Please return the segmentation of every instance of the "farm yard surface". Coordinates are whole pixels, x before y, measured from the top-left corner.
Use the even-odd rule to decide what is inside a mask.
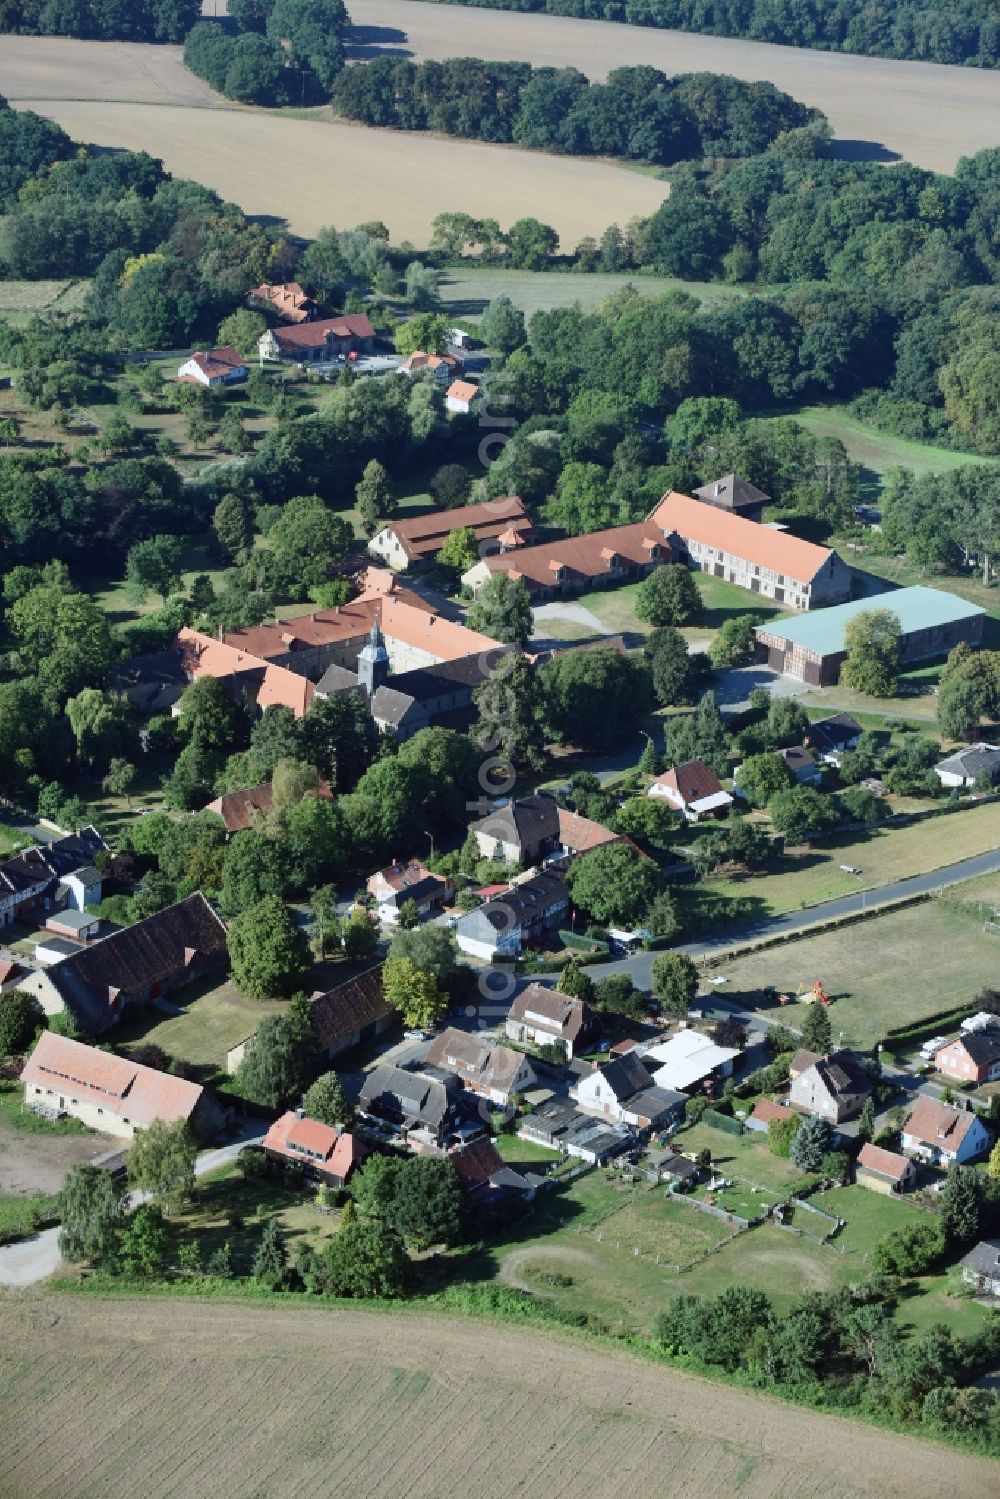
[[[332,220],[347,225],[378,218],[388,226],[393,243],[409,239],[416,247],[428,245],[434,216],[457,207],[478,217],[495,216],[505,227],[520,217],[534,216],[554,227],[567,250],[587,235],[600,234],[609,223],[652,214],[664,200],[666,185],[650,177],[603,160],[558,157],[511,147],[373,129],[340,121],[295,118],[262,111],[222,109],[213,112],[210,126],[199,108],[163,108],[155,104],[86,102],[35,97],[17,101],[55,120],[76,140],[102,146],[149,151],[177,176],[196,179],[252,214],[283,217],[294,233],[311,237]],[[0,93],[7,92],[7,67],[0,63]],[[309,171],[289,171],[291,160],[309,163]]]
[[[821,979],[834,1001],[829,1011],[834,1037],[856,1047],[871,1047],[890,1030],[918,1024],[924,1019],[966,1005],[980,988],[995,984],[1000,960],[1000,935],[984,932],[982,921],[973,911],[964,915],[947,900],[933,899],[908,908],[872,917],[848,927],[801,938],[725,963],[711,971],[730,980],[723,991],[729,999],[743,996],[752,1004],[752,992],[768,986],[794,995]],[[790,1006],[773,1014],[796,1029],[803,1023],[806,1006]]]
[[[644,63],[670,74],[703,71],[726,73],[745,80],[767,80],[828,115],[843,155],[880,159],[875,147],[883,147],[927,168],[951,172],[960,156],[1000,143],[1000,74],[980,69],[880,59],[539,14],[525,14],[422,3],[418,0],[365,0],[352,16],[365,39],[377,44],[379,27],[406,34],[405,48],[414,59],[471,56],[497,61],[518,60],[556,68],[575,67],[596,81],[616,68]]]
[[[6,1491],[45,1499],[132,1496],[138,1470],[146,1498],[212,1490],[234,1494],[333,1495],[428,1499],[461,1492],[489,1494],[492,1499],[590,1491],[633,1499],[737,1492],[751,1499],[782,1493],[821,1499],[913,1499],[939,1492],[966,1499],[992,1492],[996,1469],[983,1460],[704,1382],[577,1339],[429,1315],[196,1304],[180,1300],[29,1298],[5,1303],[0,1422]]]

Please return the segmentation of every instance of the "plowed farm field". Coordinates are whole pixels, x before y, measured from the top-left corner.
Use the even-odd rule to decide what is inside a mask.
[[[608,162],[560,157],[515,148],[361,127],[346,122],[236,109],[166,108],[155,104],[113,103],[36,98],[20,102],[56,120],[77,141],[147,152],[163,160],[169,172],[207,184],[250,214],[285,218],[294,233],[312,237],[324,225],[346,228],[365,221],[383,220],[394,243],[429,244],[433,218],[440,212],[462,210],[479,217],[495,216],[505,228],[518,218],[533,216],[557,229],[563,248],[570,252],[583,236],[600,235],[608,225],[655,212],[668,192],[666,183]],[[0,94],[5,69],[0,64]]]
[[[0,1493],[4,1499],[161,1499],[211,1494],[219,1499],[332,1499],[451,1499],[455,1495],[557,1499],[598,1491],[604,1499],[687,1499],[692,1494],[760,1499],[932,1499],[976,1499],[995,1490],[996,1467],[969,1456],[717,1386],[567,1337],[406,1311],[381,1313],[292,1305],[276,1308],[155,1299],[11,1298],[0,1305],[5,1334],[0,1342]]]

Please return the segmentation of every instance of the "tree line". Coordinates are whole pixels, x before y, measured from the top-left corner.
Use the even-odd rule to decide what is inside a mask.
[[[915,3],[911,0],[839,0],[835,6],[827,0],[799,0],[792,6],[784,0],[441,0],[495,9],[554,14],[826,50],[903,59],[994,68],[1000,65],[1000,20],[989,0],[950,0],[946,3]]]
[[[332,89],[334,111],[365,124],[408,130],[432,130],[446,134],[570,154],[618,156],[662,165],[703,157],[739,157],[760,154],[781,134],[821,120],[821,116],[767,82],[747,82],[723,75],[700,73],[671,77],[647,65],[611,71],[605,84],[593,84],[575,68],[533,68],[530,64],[461,58],[420,63],[384,58],[343,71]]]
[[[0,0],[0,31],[31,35],[58,35],[89,39],[157,43],[179,43],[201,14],[201,0],[129,0],[125,5],[119,0]]]
[[[327,100],[345,62],[343,37],[351,21],[342,0],[238,0],[228,7],[229,23],[200,19],[185,36],[184,65],[230,99],[267,106],[314,103]]]

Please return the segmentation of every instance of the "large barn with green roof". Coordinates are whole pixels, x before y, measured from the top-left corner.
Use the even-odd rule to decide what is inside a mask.
[[[915,586],[891,591],[759,626],[756,630],[756,659],[778,672],[817,686],[837,683],[846,654],[845,632],[848,622],[864,609],[888,609],[898,616],[901,628],[900,654],[903,665],[947,653],[958,643],[980,644],[986,610],[955,595],[931,587]]]

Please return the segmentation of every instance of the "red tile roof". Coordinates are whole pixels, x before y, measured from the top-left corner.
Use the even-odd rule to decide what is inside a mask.
[[[253,289],[248,295],[250,302],[262,302],[272,307],[285,319],[291,323],[300,323],[308,320],[315,306],[313,300],[308,297],[299,283],[263,284]]]
[[[958,1147],[977,1117],[974,1111],[953,1108],[925,1095],[920,1095],[903,1125],[903,1134],[908,1135],[925,1144],[951,1152]]]
[[[364,595],[336,609],[315,612],[279,622],[258,625],[226,635],[221,643],[201,635],[209,660],[218,645],[242,658],[244,671],[251,659],[257,663],[303,650],[350,641],[369,634],[374,621],[378,621],[385,637],[425,651],[439,661],[454,660],[495,648],[497,643],[423,607],[416,607],[396,592],[385,594]],[[239,668],[224,663],[221,671],[209,669],[212,675],[222,675]],[[182,630],[181,637],[194,636],[195,632]]]
[[[777,530],[676,492],[670,492],[659,503],[650,518],[668,536],[676,534],[686,541],[694,540],[803,583],[810,582],[830,558],[831,550],[805,541],[787,532]]]
[[[624,841],[622,835],[616,834],[600,824],[567,809],[559,807],[558,812],[559,839],[562,846],[576,853],[582,853],[607,844]]]
[[[721,783],[714,771],[701,760],[696,759],[681,764],[654,778],[652,785],[663,785],[676,791],[686,805],[717,794],[723,791]]]
[[[364,1148],[359,1140],[349,1132],[336,1130],[322,1123],[300,1115],[295,1111],[288,1111],[272,1124],[263,1142],[264,1149],[283,1156],[287,1159],[314,1166],[321,1171],[345,1180],[364,1155]]]
[[[519,549],[515,558],[502,554],[481,558],[481,564],[492,574],[500,572],[522,577],[529,587],[550,588],[556,580],[556,574],[564,571],[566,580],[607,576],[614,557],[631,566],[645,566],[654,559],[657,547],[662,551],[661,561],[669,560],[670,550],[668,543],[648,520],[642,522]]]
[[[204,807],[203,811],[212,812],[221,817],[230,833],[251,828],[256,814],[270,812],[273,806],[272,783],[263,783],[253,787],[226,793],[216,798]],[[323,799],[332,800],[333,794],[330,785],[320,781],[315,794]]]
[[[494,1173],[503,1169],[504,1163],[492,1140],[482,1139],[470,1143],[451,1152],[447,1158],[454,1166],[465,1187],[471,1189],[484,1184]]]
[[[446,394],[447,398],[460,401],[471,402],[479,392],[479,387],[471,382],[455,380],[448,387]]]
[[[378,964],[328,991],[313,996],[311,1002],[311,1018],[318,1045],[325,1050],[337,1048],[357,1032],[386,1018],[393,1012],[385,999],[382,982],[382,965]]]
[[[205,351],[195,351],[188,361],[197,365],[207,379],[220,379],[231,373],[247,370],[246,362],[232,345]],[[179,380],[192,381],[196,377],[190,376],[179,376]]]
[[[750,1117],[766,1124],[773,1120],[785,1120],[791,1117],[795,1117],[791,1110],[770,1100],[762,1099],[756,1105],[752,1111]]]
[[[366,314],[349,314],[337,317],[306,322],[291,326],[274,328],[270,330],[280,349],[284,351],[307,350],[321,347],[326,343],[328,335],[337,340],[363,340],[375,338],[375,329]]]
[[[170,1123],[191,1118],[205,1091],[199,1085],[67,1038],[50,1031],[43,1031],[21,1074],[21,1081],[101,1108],[134,1126],[143,1127],[158,1119]]]
[[[866,1142],[857,1156],[857,1166],[897,1181],[902,1180],[910,1165],[909,1161],[903,1156]]]

